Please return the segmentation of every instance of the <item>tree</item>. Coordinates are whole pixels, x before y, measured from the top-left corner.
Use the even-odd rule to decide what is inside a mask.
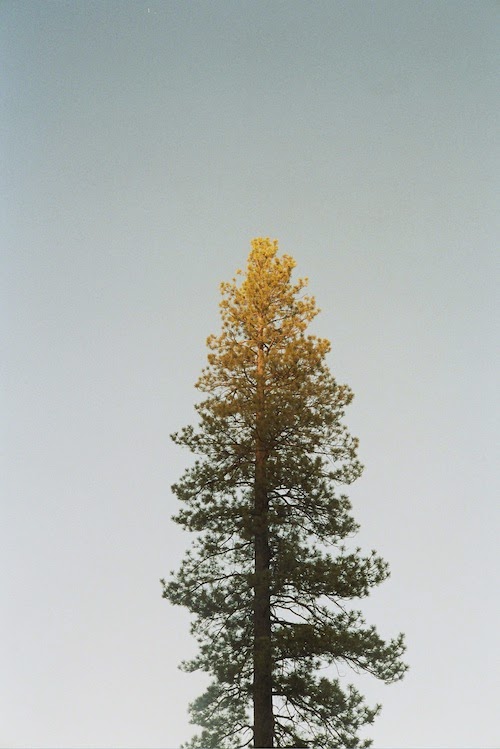
[[[369,708],[353,685],[342,689],[335,668],[342,662],[389,683],[402,678],[407,667],[400,659],[404,651],[403,634],[386,643],[347,602],[368,595],[371,588],[388,577],[388,564],[373,552],[363,557],[359,548],[349,551],[343,541],[357,531],[348,497],[337,489],[357,479],[363,470],[356,456],[358,441],[350,436],[341,419],[353,396],[348,386],[337,384],[326,364],[330,343],[305,332],[318,311],[313,297],[303,294],[308,279],[290,280],[295,261],[287,255],[279,256],[277,242],[262,237],[253,241],[245,275],[221,286],[222,333],[208,338],[208,363],[196,385],[207,396],[197,407],[200,422],[196,430],[190,425],[172,436],[176,443],[187,447],[198,457],[172,490],[183,505],[174,520],[197,536],[178,570],[164,586],[163,594],[171,603],[186,606],[194,616],[191,628],[199,643],[199,655],[181,665],[186,671],[203,670],[213,677],[207,689],[190,707],[192,721],[203,729],[186,747],[193,749],[236,749],[240,747],[307,747],[322,749],[369,746],[371,742],[359,739],[359,729],[373,721],[381,706]]]

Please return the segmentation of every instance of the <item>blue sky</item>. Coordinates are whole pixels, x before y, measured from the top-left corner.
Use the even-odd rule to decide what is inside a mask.
[[[383,712],[369,732],[376,749],[498,747],[499,660],[497,402],[498,263],[494,251],[499,229],[494,200],[498,191],[498,4],[491,2],[196,1],[192,2],[5,2],[0,5],[2,89],[2,385],[1,608],[0,747],[177,747],[195,731],[187,722],[187,703],[203,690],[204,677],[179,673],[176,663],[194,653],[187,614],[162,600],[159,579],[176,567],[191,539],[169,521],[177,506],[169,488],[191,459],[169,441],[169,433],[194,420],[195,381],[205,361],[205,336],[218,330],[218,284],[244,265],[252,236],[271,236],[295,259],[321,309],[314,331],[332,340],[331,371],[357,393],[345,421],[358,438],[365,474],[350,490],[362,548],[374,548],[389,561],[393,576],[362,605],[367,618],[387,637],[405,631],[411,669],[403,683],[387,687],[368,678],[352,677],[371,702],[383,702]]]

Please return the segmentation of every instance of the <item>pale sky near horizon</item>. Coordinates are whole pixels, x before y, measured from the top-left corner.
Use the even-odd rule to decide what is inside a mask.
[[[252,236],[271,236],[296,259],[298,275],[307,276],[321,311],[313,330],[332,340],[331,370],[357,394],[345,421],[358,438],[365,474],[349,491],[361,530],[356,540],[364,550],[376,549],[390,563],[392,575],[361,607],[386,638],[406,632],[410,673],[396,686],[352,677],[370,703],[382,702],[383,713],[366,732],[376,749],[500,747],[500,652],[497,345],[498,233],[498,5],[493,2],[358,2],[275,0],[192,2],[32,2],[5,0],[0,5],[2,288],[2,412],[0,556],[0,747],[176,748],[197,730],[188,724],[187,703],[203,691],[204,677],[177,671],[177,663],[195,652],[187,614],[162,600],[159,579],[177,566],[191,539],[169,520],[177,505],[169,489],[191,458],[169,441],[169,434],[194,420],[195,382],[206,357],[205,337],[218,329],[218,284],[244,265]]]

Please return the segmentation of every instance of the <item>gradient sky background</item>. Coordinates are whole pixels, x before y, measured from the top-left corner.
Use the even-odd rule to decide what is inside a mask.
[[[499,526],[495,357],[495,194],[498,189],[498,5],[493,2],[353,2],[276,0],[184,2],[31,2],[4,0],[0,5],[2,88],[2,250],[3,425],[0,561],[1,606],[0,747],[177,747],[196,730],[187,723],[187,703],[203,690],[205,677],[178,672],[176,663],[194,653],[187,613],[162,600],[159,579],[177,565],[191,538],[169,521],[177,506],[169,490],[191,458],[169,441],[169,433],[194,420],[195,382],[205,359],[205,337],[218,329],[218,284],[244,265],[252,236],[279,238],[281,250],[294,256],[322,310],[313,331],[332,339],[331,370],[357,394],[345,420],[359,440],[365,475],[349,491],[361,529],[356,541],[367,551],[374,547],[391,565],[392,577],[363,604],[366,617],[386,637],[405,631],[411,670],[403,682],[387,687],[369,677],[352,677],[371,703],[382,701],[383,713],[367,732],[376,747],[499,747]]]

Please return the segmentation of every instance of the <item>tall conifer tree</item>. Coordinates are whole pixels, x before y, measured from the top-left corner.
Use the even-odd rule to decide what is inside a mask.
[[[180,568],[164,586],[163,595],[174,604],[183,605],[194,615],[192,630],[199,643],[199,654],[182,666],[189,671],[201,669],[213,677],[208,689],[190,707],[192,721],[203,729],[186,747],[193,749],[236,749],[240,747],[307,747],[323,749],[370,746],[359,738],[359,729],[373,721],[381,706],[369,708],[355,687],[341,688],[335,667],[342,663],[370,673],[388,683],[402,678],[407,667],[401,660],[404,649],[402,634],[386,643],[357,611],[348,606],[349,599],[364,597],[389,575],[387,563],[374,552],[362,557],[360,548],[350,552],[341,542],[357,530],[348,497],[337,489],[359,477],[362,468],[356,457],[357,440],[350,436],[341,419],[353,396],[348,386],[337,384],[326,364],[330,343],[305,332],[318,311],[313,297],[303,294],[307,279],[292,283],[293,258],[278,254],[277,242],[262,237],[253,241],[245,275],[221,286],[222,333],[208,338],[208,363],[196,386],[207,397],[198,405],[199,427],[188,426],[172,437],[177,444],[187,446],[198,458],[172,489],[183,505],[174,520],[197,535]]]

